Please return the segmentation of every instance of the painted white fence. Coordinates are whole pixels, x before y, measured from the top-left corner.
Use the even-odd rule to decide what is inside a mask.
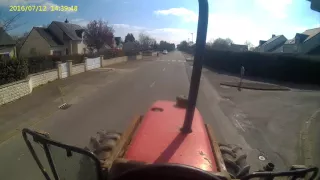
[[[100,68],[101,66],[100,57],[96,57],[98,58],[89,58],[85,61],[87,61],[86,66],[87,66],[87,70],[91,70],[93,69]]]

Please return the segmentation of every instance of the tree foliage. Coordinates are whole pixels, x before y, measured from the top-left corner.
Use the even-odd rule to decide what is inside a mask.
[[[181,41],[183,42],[179,42],[181,43],[177,45],[178,50],[183,51],[189,52],[191,50],[191,46],[189,45],[187,41]]]
[[[173,43],[169,43],[165,41],[160,41],[160,43],[158,47],[159,50],[164,51],[162,50],[173,51],[175,48],[175,44]]]
[[[228,38],[224,39],[223,38],[219,38],[215,40],[210,44],[210,46],[209,47],[214,49],[223,50],[229,50],[231,45],[233,42],[232,40]]]
[[[147,50],[154,49],[154,48],[156,45],[156,40],[148,35],[149,34],[144,33],[140,33],[139,36],[139,42],[141,46],[141,47],[143,50]]]
[[[115,37],[115,41],[117,46],[119,46],[122,42],[121,37]]]
[[[84,41],[85,43],[91,51],[95,50],[99,50],[106,45],[108,45],[111,47],[113,47],[113,42],[114,34],[113,36],[114,31],[112,27],[108,25],[108,23],[100,19],[101,20],[96,20],[89,22],[86,28],[84,36]]]
[[[125,43],[128,42],[135,42],[135,38],[132,33],[128,33],[125,37]]]
[[[255,51],[253,50],[255,49],[253,44],[251,42],[247,41],[245,43],[243,43],[249,47],[247,48],[251,51]]]

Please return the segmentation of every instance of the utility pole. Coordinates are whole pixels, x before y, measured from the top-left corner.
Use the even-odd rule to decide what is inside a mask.
[[[193,43],[193,33],[191,33],[192,37],[192,45]]]

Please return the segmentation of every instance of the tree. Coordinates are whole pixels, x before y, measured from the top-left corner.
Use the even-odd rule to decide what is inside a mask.
[[[115,37],[115,41],[117,46],[119,46],[121,43],[122,42],[121,37]]]
[[[89,22],[85,30],[84,39],[85,44],[87,45],[90,50],[99,50],[106,45],[108,45],[111,47],[113,47],[113,40],[114,34],[113,36],[114,31],[112,27],[107,25],[109,24],[108,23],[100,19],[101,20],[96,20]]]
[[[173,43],[169,43],[165,41],[160,41],[160,43],[158,49],[162,51],[165,50],[171,51],[175,49],[175,44]]]
[[[125,42],[135,42],[135,38],[134,38],[133,34],[129,33],[125,36]]]
[[[181,51],[184,51],[189,53],[193,53],[193,52],[195,45],[195,44],[192,46],[191,47],[187,41],[181,41],[183,42],[179,42],[181,43],[177,45],[177,49]]]
[[[247,41],[243,44],[247,45],[249,50],[252,51],[254,50],[254,46],[251,42]]]
[[[156,41],[155,39],[150,37],[149,35],[144,33],[140,33],[139,36],[139,42],[142,47],[144,50],[148,49],[152,49],[152,47],[155,43],[156,45]]]
[[[12,15],[11,13],[10,15],[3,13],[5,12],[0,11],[0,28],[1,26],[4,30],[5,31],[10,31],[19,27],[23,24],[19,23],[17,23],[21,17],[21,14],[23,13],[19,13]]]
[[[211,45],[212,48],[222,50],[226,50],[230,49],[230,47],[233,42],[232,40],[228,38],[226,39],[219,38],[215,40],[214,41]]]
[[[21,35],[17,36],[12,36],[12,37],[16,42],[16,48],[17,56],[19,56],[20,48],[21,50],[22,45],[29,34],[29,32],[26,32]]]

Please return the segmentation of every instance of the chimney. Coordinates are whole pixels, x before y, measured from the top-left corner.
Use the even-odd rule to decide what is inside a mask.
[[[274,34],[272,34],[272,38],[276,37],[276,35]]]
[[[69,23],[69,22],[66,18],[65,23]]]

